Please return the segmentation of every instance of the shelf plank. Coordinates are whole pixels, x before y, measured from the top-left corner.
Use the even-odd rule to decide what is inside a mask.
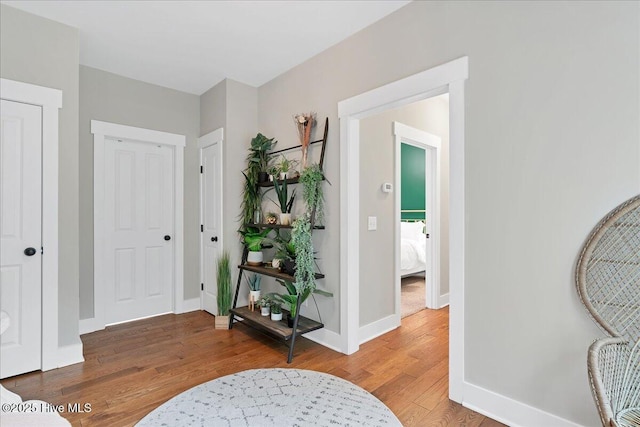
[[[252,312],[247,306],[236,308],[230,310],[234,315],[243,318],[242,322],[246,322],[250,326],[264,331],[273,335],[282,340],[286,341],[290,340],[293,335],[293,329],[287,326],[286,315],[289,313],[283,309],[283,319],[280,321],[272,321],[269,316],[262,316],[259,309]],[[311,331],[323,328],[323,324],[307,318],[303,316],[299,316],[296,334],[298,336]]]
[[[281,179],[276,180],[280,183],[284,183],[282,182],[286,181],[287,185],[291,184],[295,184],[299,183],[299,177],[294,177],[296,178],[289,178],[285,180],[279,180]],[[260,187],[273,187],[275,182],[271,181],[266,181],[264,182],[259,182],[257,185]],[[323,181],[327,179],[323,175]]]
[[[272,229],[291,229],[294,227],[290,225],[273,224],[259,223],[249,223],[251,224],[246,224],[247,227],[251,227],[263,229],[269,228]],[[324,225],[314,225],[313,229],[318,229],[322,230],[326,229]]]
[[[287,281],[294,282],[295,280],[294,276],[280,272],[279,270],[272,267],[259,266],[255,266],[243,264],[244,265],[238,265],[239,269],[253,272],[276,278]],[[325,277],[325,275],[320,273],[315,274],[316,279],[321,279]]]

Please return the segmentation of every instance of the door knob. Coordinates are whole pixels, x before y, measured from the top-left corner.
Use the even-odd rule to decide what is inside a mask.
[[[212,237],[211,236],[211,240],[212,242],[216,242],[218,241],[218,237],[216,236]]]
[[[24,250],[24,254],[28,256],[32,256],[35,255],[36,251],[36,249],[32,247],[29,247]]]
[[[171,236],[169,235],[165,235],[164,238],[165,241],[167,241],[171,240]]]

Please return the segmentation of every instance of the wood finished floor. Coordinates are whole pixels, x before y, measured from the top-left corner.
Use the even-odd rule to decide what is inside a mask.
[[[62,414],[75,426],[132,426],[149,412],[177,394],[201,383],[246,369],[281,367],[307,369],[330,373],[355,383],[373,394],[387,405],[405,426],[463,426],[493,427],[501,424],[448,400],[448,308],[435,311],[423,310],[402,320],[401,327],[361,346],[360,351],[348,357],[302,338],[296,346],[293,364],[286,364],[287,347],[243,325],[236,326],[230,331],[213,329],[213,316],[201,311],[178,315],[166,315],[115,326],[83,336],[85,362],[46,372],[34,372],[0,381],[6,388],[21,395],[24,400],[39,399],[55,404],[91,403],[91,412]]]

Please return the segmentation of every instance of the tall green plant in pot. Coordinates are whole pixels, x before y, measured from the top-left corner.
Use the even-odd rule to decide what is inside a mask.
[[[285,180],[279,181],[274,179],[274,187],[276,194],[278,198],[278,203],[280,207],[281,212],[280,217],[280,225],[291,225],[291,211],[295,197],[295,189],[292,193],[289,199],[287,181]]]
[[[215,318],[215,329],[229,329],[229,311],[231,307],[231,277],[229,253],[226,251],[223,252],[217,261],[217,300],[218,314]]]

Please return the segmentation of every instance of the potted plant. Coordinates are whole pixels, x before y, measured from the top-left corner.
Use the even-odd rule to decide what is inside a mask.
[[[229,329],[229,311],[231,307],[231,277],[229,253],[227,251],[223,251],[217,262],[217,302],[218,314],[215,318],[215,329]]]
[[[245,276],[249,289],[249,307],[252,312],[255,306],[260,297],[261,292],[260,290],[261,280],[262,276],[255,273],[249,276]]]
[[[269,180],[272,181],[275,179],[278,179],[280,171],[277,165],[272,165],[268,168],[267,172],[269,175]]]
[[[306,208],[313,220],[319,224],[322,224],[324,220],[324,197],[322,187],[322,182],[325,178],[323,173],[318,164],[314,164],[304,168],[300,176],[299,181],[303,186],[303,201],[305,202]]]
[[[270,314],[270,308],[273,300],[272,299],[269,295],[265,295],[258,300],[257,303],[260,307],[262,316],[269,316]]]
[[[274,321],[278,321],[282,320],[282,310],[281,303],[277,301],[273,301],[272,300],[270,309],[271,311],[271,320]]]
[[[288,196],[287,184],[286,180],[281,181],[275,180],[274,183],[274,187],[276,194],[278,198],[278,203],[281,209],[280,220],[280,225],[291,225],[291,211],[295,197],[295,189],[292,193],[290,199]]]
[[[280,179],[282,180],[286,180],[289,176],[289,174],[291,170],[297,163],[296,161],[288,159],[283,155],[281,155],[281,159],[278,165],[278,169],[280,172]]]
[[[330,297],[334,295],[329,292],[317,289],[315,286],[313,288],[300,286],[298,283],[277,279],[275,280],[288,290],[286,294],[280,294],[274,293],[270,294],[274,300],[287,306],[289,311],[287,318],[287,323],[289,327],[293,327],[293,321],[296,315],[298,302],[299,298],[301,304],[313,293]]]
[[[258,182],[264,182],[268,180],[269,157],[268,152],[272,150],[277,141],[274,141],[274,138],[268,138],[259,132],[251,141],[250,153],[247,159],[250,165],[255,163],[258,173]]]
[[[270,151],[277,142],[272,138],[268,138],[258,132],[256,137],[251,140],[251,144],[247,158],[247,168],[243,173],[245,180],[242,198],[241,209],[242,224],[247,224],[255,222],[255,212],[260,210],[261,200],[261,193],[257,185],[261,180],[260,172],[264,172],[268,169],[269,158],[268,151]]]
[[[295,248],[291,241],[291,235],[283,230],[279,230],[274,242],[276,249],[272,263],[275,268],[280,268],[281,271],[287,274],[294,275],[295,267]],[[276,260],[277,267],[273,264]]]
[[[243,230],[239,230],[239,232],[243,237],[243,241],[248,250],[247,264],[250,265],[258,266],[262,265],[263,261],[262,245],[271,230],[270,228],[261,229],[254,227],[247,227]]]

